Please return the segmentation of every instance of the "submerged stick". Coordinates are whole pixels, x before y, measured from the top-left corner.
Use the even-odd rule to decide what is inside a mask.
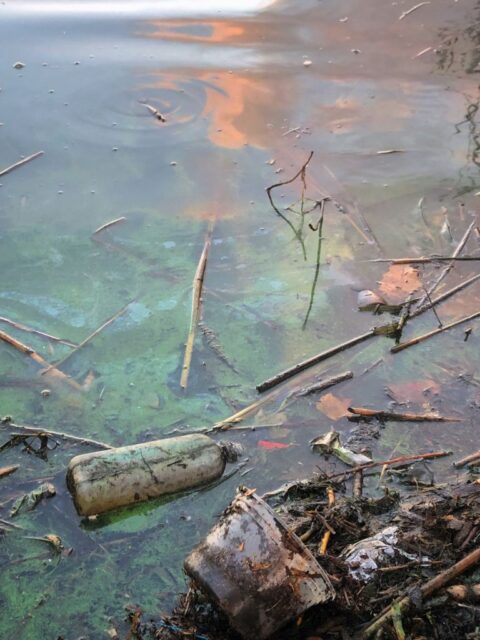
[[[324,220],[325,199],[322,199],[320,205],[320,218],[317,226],[318,238],[316,259],[314,276],[312,284],[308,307],[302,327],[303,330],[305,330],[313,305],[317,283],[319,275],[321,255],[323,222]]]
[[[117,218],[110,221],[102,225],[95,230],[92,235],[94,236],[102,231],[107,229],[115,225],[126,221],[128,219],[124,216]]]
[[[332,377],[320,380],[308,386],[295,388],[286,396],[279,409],[280,412],[287,407],[297,397],[304,397],[314,393],[318,393],[337,384],[353,378],[353,371],[347,371]]]
[[[367,332],[359,335],[336,346],[326,350],[308,359],[303,361],[263,382],[256,387],[257,391],[262,393],[276,386],[282,382],[292,377],[302,371],[344,350],[360,343],[375,335],[375,330],[373,328]]]
[[[10,429],[12,428],[34,436],[44,435],[68,440],[82,444],[88,444],[103,449],[113,449],[114,447],[103,442],[87,438],[77,436],[62,432],[47,430],[40,427],[36,427],[24,425],[18,425],[11,422],[2,422],[0,425]]]
[[[180,382],[181,387],[186,390],[188,382],[196,330],[200,317],[201,298],[205,273],[211,241],[212,226],[210,225],[202,253],[200,257],[193,281],[192,307],[191,314],[190,326],[186,344]]]
[[[66,362],[72,355],[78,351],[92,340],[96,336],[107,327],[124,314],[129,306],[133,301],[130,302],[108,319],[99,327],[92,333],[61,359],[54,364],[56,365],[50,365],[49,369],[42,372],[42,375],[46,374],[51,368],[58,367]]]
[[[71,347],[76,347],[77,345],[72,342],[32,328],[25,325],[21,323],[16,322],[5,317],[0,316],[0,321],[19,330],[37,335],[43,338],[56,342],[64,344]]]
[[[300,230],[297,230],[290,220],[278,209],[273,200],[271,193],[273,189],[290,184],[296,180],[299,176],[303,176],[310,161],[314,153],[312,150],[307,159],[298,172],[290,179],[272,185],[266,188],[266,192],[270,203],[275,212],[287,223],[300,243],[302,250],[304,259],[307,260],[305,245]]]
[[[433,330],[427,333],[397,345],[391,348],[390,350],[392,353],[396,353],[416,344],[420,343],[442,332],[474,319],[480,316],[480,311],[445,325],[439,328]]]
[[[348,411],[354,415],[348,417],[349,420],[355,420],[362,417],[367,418],[375,418],[395,421],[418,422],[461,422],[461,419],[453,417],[447,417],[439,416],[433,413],[422,414],[400,413],[391,412],[380,410],[357,407],[348,407]]]
[[[53,376],[65,382],[66,382],[77,390],[81,390],[81,386],[57,368],[56,366],[49,363],[39,354],[34,350],[23,343],[10,336],[6,333],[0,330],[0,339],[9,344],[22,353],[28,356],[43,367],[42,375],[48,372]]]
[[[319,555],[325,555],[327,550],[328,544],[331,536],[331,532],[328,528],[324,534],[322,538],[321,542],[319,546]],[[326,492],[327,490],[328,502],[328,507],[331,508],[335,505],[335,494],[332,487],[328,486]]]
[[[390,263],[394,265],[411,264],[416,264],[414,263],[422,264],[443,261],[480,261],[480,256],[437,256],[434,255],[430,256],[413,258],[380,258],[367,260],[367,262],[376,263]]]
[[[441,451],[433,452],[407,456],[402,456],[384,461],[373,462],[362,465],[328,476],[328,480],[334,479],[340,477],[357,473],[358,472],[380,466],[390,466],[394,464],[402,464],[416,461],[417,460],[434,459],[444,457],[451,455],[451,452]]]
[[[427,598],[440,589],[446,586],[450,581],[466,572],[480,561],[480,546],[461,560],[422,585],[420,586],[420,590],[422,598]],[[390,621],[396,615],[409,608],[412,602],[408,595],[397,599],[364,629],[360,637],[366,640],[372,637],[382,628],[385,623]]]
[[[435,291],[446,276],[453,267],[455,262],[455,258],[457,258],[463,249],[466,243],[475,224],[475,221],[472,221],[457,246],[448,265],[442,270],[438,277],[427,291],[418,304],[418,309],[420,309],[431,294]]]
[[[4,176],[17,168],[43,155],[44,153],[43,151],[39,151],[19,161],[0,171],[0,177]]]

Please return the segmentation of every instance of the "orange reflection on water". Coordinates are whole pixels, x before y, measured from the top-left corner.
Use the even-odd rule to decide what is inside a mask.
[[[148,23],[155,29],[151,32],[143,35],[148,38],[164,40],[173,40],[177,42],[190,43],[209,43],[213,44],[228,43],[236,43],[242,40],[245,33],[245,25],[239,22],[223,20],[196,21],[192,20],[177,20],[159,21],[155,20]]]

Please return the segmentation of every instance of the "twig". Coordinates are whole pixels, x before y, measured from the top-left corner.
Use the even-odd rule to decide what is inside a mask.
[[[472,221],[457,246],[448,265],[442,270],[438,277],[427,291],[430,296],[437,288],[442,281],[453,267],[454,266],[455,258],[457,258],[463,249],[475,224],[475,221]],[[420,301],[417,308],[420,309],[424,304],[427,299],[427,294],[425,294]]]
[[[434,336],[447,330],[474,319],[480,316],[480,311],[460,319],[433,330],[427,333],[402,343],[394,346],[389,350],[393,353],[396,353],[416,344],[420,343]]]
[[[257,390],[261,393],[269,389],[294,376],[298,373],[336,354],[360,343],[378,334],[378,329],[371,329],[370,331],[359,335],[347,341],[318,354],[280,373],[257,386]],[[431,308],[431,306],[436,305],[472,284],[480,278],[480,274],[477,274],[435,298],[431,302],[417,308],[409,317],[412,319],[422,314]]]
[[[276,188],[287,185],[295,181],[299,176],[303,175],[314,153],[312,150],[307,159],[299,171],[290,179],[272,185],[266,188],[266,192],[271,205],[274,210],[288,225],[292,230],[295,236],[299,241],[301,245],[304,259],[307,259],[304,241],[299,230],[297,230],[290,220],[281,212],[275,204],[272,197],[271,192]]]
[[[154,107],[151,105],[147,103],[142,103],[158,120],[164,123],[167,121],[166,117]]]
[[[325,555],[331,535],[330,529],[327,529],[324,534],[319,547],[319,555]],[[327,488],[328,504],[329,508],[332,508],[335,504],[335,494],[332,487],[328,486]]]
[[[108,319],[99,327],[92,333],[61,359],[44,371],[42,371],[42,375],[46,374],[51,368],[57,368],[62,365],[74,354],[82,348],[87,344],[102,331],[116,320],[125,313],[127,309],[133,301],[133,300],[129,302],[121,309]]]
[[[0,479],[9,475],[15,472],[19,467],[19,465],[11,465],[13,466],[0,467]]]
[[[0,317],[0,321],[22,331],[34,334],[52,341],[61,343],[71,347],[76,347],[76,344],[69,341],[32,328],[20,323],[18,323],[5,317]]]
[[[404,18],[412,13],[421,7],[430,4],[430,1],[423,1],[425,2],[420,2],[401,14],[398,19],[403,20]]]
[[[186,344],[180,382],[180,386],[186,391],[191,363],[193,348],[197,326],[200,319],[201,296],[211,240],[211,228],[210,226],[204,246],[195,274],[193,282],[192,307],[191,314],[190,326]]]
[[[128,219],[124,216],[117,218],[106,223],[102,225],[95,230],[92,235],[94,236],[102,231],[107,229],[115,225],[126,221]]]
[[[453,579],[464,573],[480,561],[480,548],[477,548],[461,560],[422,585],[420,587],[421,597],[427,598],[450,582]],[[368,625],[368,627],[362,632],[360,637],[366,640],[370,638],[380,630],[386,622],[391,621],[393,616],[398,615],[402,612],[410,607],[411,601],[409,596],[404,596],[395,600],[390,606]]]
[[[372,329],[367,332],[362,334],[324,351],[308,359],[303,361],[263,382],[256,387],[257,391],[262,393],[276,386],[282,382],[294,376],[300,372],[330,357],[364,341],[375,335],[375,330]]]
[[[317,251],[314,276],[312,283],[311,291],[309,300],[309,304],[302,327],[303,330],[305,330],[313,305],[316,288],[319,274],[321,254],[322,238],[322,233],[324,217],[324,211],[326,199],[322,199],[320,203],[320,215],[317,227],[318,234]],[[302,203],[302,211],[303,209],[303,201]]]
[[[4,176],[17,168],[43,155],[44,153],[43,151],[39,151],[19,161],[0,171],[0,177]]]
[[[453,467],[459,468],[464,466],[472,462],[474,462],[480,459],[480,450],[474,453],[467,456],[458,461],[453,463]]]
[[[86,444],[98,447],[104,449],[113,449],[114,447],[103,442],[87,438],[77,436],[62,432],[43,429],[42,427],[36,427],[24,425],[18,425],[11,422],[2,422],[0,426],[16,429],[25,433],[31,434],[32,436],[47,435],[45,436],[57,437],[66,440],[70,440],[82,444]]]
[[[404,153],[406,151],[402,149],[386,149],[384,150],[380,150],[376,151],[376,155],[388,155],[400,153]]]
[[[0,330],[0,339],[9,344],[21,352],[27,355],[44,368],[42,374],[49,372],[53,376],[67,383],[71,386],[78,390],[81,390],[81,386],[53,365],[49,364],[43,357],[31,348]]]
[[[280,412],[287,406],[293,398],[307,396],[314,393],[318,393],[324,390],[342,382],[353,378],[353,371],[347,371],[340,374],[319,381],[305,387],[295,388],[286,396],[279,409]]]
[[[361,498],[363,493],[363,472],[362,470],[358,470],[354,475],[353,482],[353,497],[356,498]]]
[[[395,265],[410,264],[423,264],[441,261],[480,261],[480,256],[441,256],[431,255],[433,256],[405,258],[380,258],[367,260],[367,262],[376,263],[390,263]]]
[[[380,410],[355,407],[348,407],[348,411],[355,415],[353,416],[349,416],[348,420],[356,420],[355,416],[369,418],[377,418],[381,420],[388,420],[412,422],[461,422],[461,419],[453,417],[445,417],[439,416],[433,413],[422,414],[400,413],[391,412]]]
[[[16,524],[6,520],[0,518],[0,523],[15,529],[23,530],[24,528],[19,525]]]
[[[439,451],[429,453],[406,456],[402,456],[384,461],[373,462],[362,465],[328,476],[328,480],[334,479],[340,477],[354,474],[359,471],[363,471],[369,469],[380,466],[390,466],[394,464],[402,464],[412,462],[417,460],[434,459],[444,457],[451,455],[451,452]]]
[[[433,48],[434,47],[430,46],[422,50],[412,57],[412,59],[416,59],[433,50]]]

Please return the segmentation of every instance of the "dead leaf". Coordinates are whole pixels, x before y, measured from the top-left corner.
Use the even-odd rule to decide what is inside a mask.
[[[438,394],[440,391],[440,385],[436,382],[430,379],[421,379],[419,380],[405,381],[388,385],[388,389],[396,402],[401,403],[412,403],[422,405],[425,401],[427,393],[434,394]]]
[[[379,289],[387,297],[389,302],[395,302],[399,303],[404,301],[410,294],[421,288],[421,282],[418,275],[418,270],[410,265],[391,265],[382,278],[379,284]]]
[[[332,420],[337,420],[344,416],[349,415],[348,408],[351,404],[351,399],[338,397],[331,393],[329,393],[324,395],[316,405],[317,409],[323,413]]]

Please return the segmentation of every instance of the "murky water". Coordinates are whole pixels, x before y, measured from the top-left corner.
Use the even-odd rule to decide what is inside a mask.
[[[286,1],[282,2],[55,2],[11,0],[0,7],[0,141],[0,169],[42,149],[44,155],[0,178],[0,315],[77,343],[130,302],[126,312],[60,367],[83,389],[40,375],[37,363],[8,345],[0,343],[0,413],[30,424],[122,445],[215,423],[257,399],[255,384],[298,361],[392,319],[357,312],[357,292],[375,288],[393,303],[433,281],[439,266],[389,269],[388,263],[368,263],[368,259],[452,253],[478,209],[480,141],[477,133],[480,8],[474,1],[436,0],[399,19],[415,3]],[[326,362],[302,376],[302,383],[351,369],[355,377],[321,396],[281,406],[285,397],[299,381],[293,381],[243,423],[275,426],[229,434],[246,447],[248,476],[236,475],[218,486],[171,501],[149,503],[86,522],[77,517],[63,480],[69,458],[90,448],[61,440],[45,461],[16,447],[1,451],[0,466],[20,464],[18,472],[0,481],[0,517],[7,518],[14,498],[50,478],[58,495],[16,520],[22,528],[1,536],[1,638],[101,638],[124,618],[124,605],[139,603],[153,616],[167,610],[184,584],[181,561],[229,501],[239,482],[262,491],[320,468],[330,472],[344,467],[310,452],[308,440],[334,426],[346,439],[353,426],[344,416],[348,405],[388,408],[393,397],[402,411],[432,411],[463,418],[459,423],[388,423],[369,444],[378,458],[443,448],[459,456],[478,447],[478,323],[472,322],[394,356],[389,338],[377,337]],[[313,149],[314,155],[306,171],[306,209],[327,193],[337,202],[326,203],[315,295],[310,297],[316,272],[319,208],[306,215],[299,234],[271,209],[264,188],[294,176]],[[215,335],[216,350],[198,331],[187,392],[178,386],[190,316],[192,282],[209,226],[213,230],[203,295],[203,322]],[[437,309],[444,324],[480,309],[480,286],[474,285]],[[297,229],[302,186],[301,179],[272,191],[277,207]],[[54,362],[68,353],[70,348],[2,324],[0,328]],[[59,560],[40,542],[25,537],[57,533],[73,553]],[[457,263],[442,286],[445,290],[479,271],[477,262]],[[435,328],[435,315],[428,313],[407,325],[404,338]],[[450,457],[433,465],[437,480],[453,479]],[[472,232],[464,253],[475,256],[479,235]],[[121,216],[127,219],[91,238],[96,228]],[[163,113],[166,123],[154,118],[145,103]],[[11,429],[2,426],[2,442],[9,440]],[[464,328],[474,328],[464,343]]]

